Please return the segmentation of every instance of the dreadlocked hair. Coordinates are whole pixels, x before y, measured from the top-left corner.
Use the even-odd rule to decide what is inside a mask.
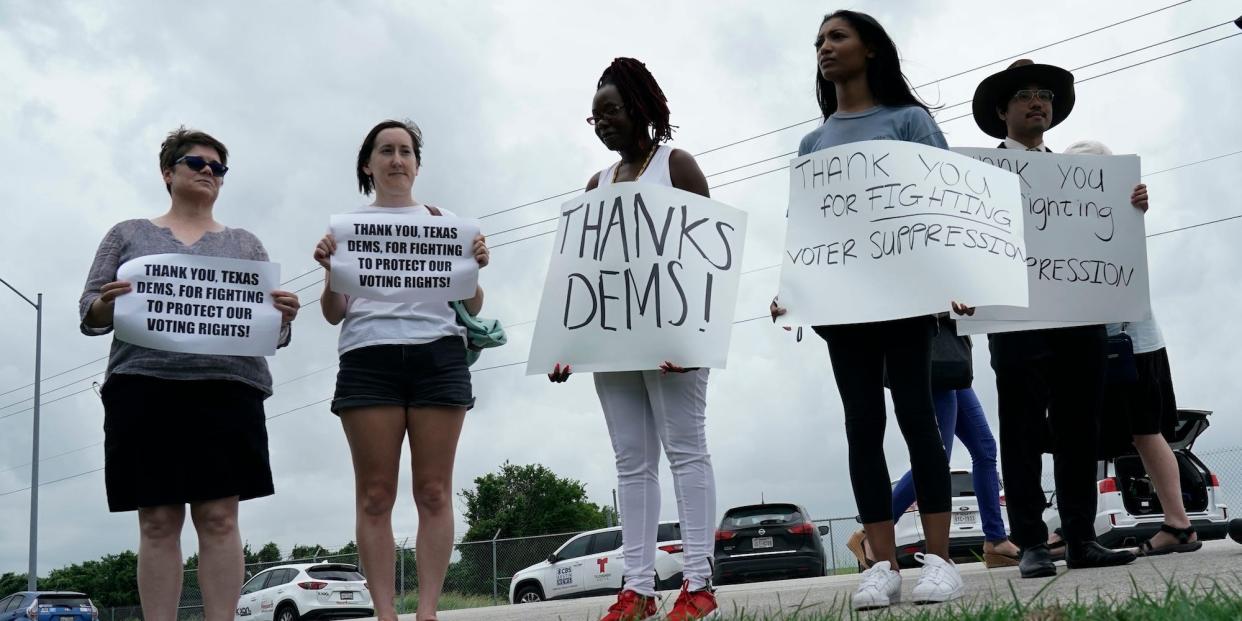
[[[676,127],[669,123],[670,113],[665,95],[653,76],[643,63],[633,58],[618,57],[603,72],[597,84],[597,89],[612,83],[618,90],[629,115],[638,125],[650,128],[652,140],[658,143],[671,140],[673,131]]]

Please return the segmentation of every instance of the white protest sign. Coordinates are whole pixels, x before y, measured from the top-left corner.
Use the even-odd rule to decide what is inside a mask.
[[[148,348],[184,353],[250,356],[268,356],[276,353],[281,325],[281,313],[272,304],[270,292],[278,289],[280,266],[274,263],[229,258],[180,254],[159,254],[139,257],[122,264],[117,270],[117,279],[131,282],[132,292],[116,297],[114,309],[114,329],[118,339]]]
[[[959,320],[957,324],[959,335],[991,334],[1018,331],[1027,331],[1086,326],[1091,325],[1099,325],[1103,322],[1070,322],[1027,320],[966,320],[962,317],[954,317]]]
[[[1030,292],[1028,308],[1014,308],[960,300],[978,306],[974,316],[962,318],[958,328],[965,334],[979,333],[979,329],[970,325],[971,321],[1022,320],[1099,323],[1142,320],[1150,317],[1150,308],[1144,220],[1142,212],[1130,206],[1129,198],[1140,177],[1140,162],[1137,156],[1068,155],[1001,149],[959,148],[954,151],[1015,173],[1020,177],[1028,255],[1026,260]],[[1024,329],[1019,325],[1012,325],[1006,331]]]
[[[725,204],[666,186],[625,181],[596,189],[563,204],[528,361],[527,374],[549,373],[557,363],[570,365],[574,371],[654,370],[665,360],[684,367],[724,367],[727,359],[746,227],[746,213]]]
[[[331,259],[331,289],[350,296],[390,302],[447,302],[472,298],[475,294],[479,267],[473,255],[473,241],[479,232],[478,220],[444,216],[372,213],[332,215],[330,225],[337,247]]]
[[[1017,176],[943,149],[903,141],[868,141],[837,146],[791,160],[790,193],[785,250],[782,261],[779,301],[788,311],[777,322],[786,325],[848,324],[905,318],[947,311],[952,300],[978,300],[972,303],[1026,305],[1025,250]]]

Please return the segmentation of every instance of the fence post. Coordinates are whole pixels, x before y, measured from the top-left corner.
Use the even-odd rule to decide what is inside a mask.
[[[833,574],[837,574],[837,562],[835,554],[835,539],[833,531],[833,526],[835,522],[832,520],[828,520],[829,538],[829,544],[832,560]]]
[[[498,600],[498,576],[497,559],[496,542],[502,529],[498,529],[494,535],[492,542],[492,554],[493,576],[493,598],[492,596],[493,605]]]
[[[400,573],[399,571],[401,588],[399,592],[404,599],[406,592],[405,567],[404,557],[406,548],[408,544],[408,536],[400,546],[399,551]]]

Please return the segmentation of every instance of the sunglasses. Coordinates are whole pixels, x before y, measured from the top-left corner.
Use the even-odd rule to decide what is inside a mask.
[[[179,163],[183,163],[192,170],[196,172],[200,171],[205,167],[209,167],[213,176],[217,178],[223,178],[229,169],[222,163],[214,161],[209,161],[200,156],[194,155],[186,155],[181,157],[174,162],[174,166]]]

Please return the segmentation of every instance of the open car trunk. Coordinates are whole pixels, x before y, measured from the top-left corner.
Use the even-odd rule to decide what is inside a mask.
[[[1187,512],[1201,512],[1207,509],[1208,500],[1209,474],[1189,450],[1195,440],[1209,426],[1208,411],[1183,409],[1178,412],[1178,422],[1169,443],[1178,464],[1182,493],[1182,501]],[[1128,513],[1135,516],[1158,515],[1164,512],[1156,493],[1154,486],[1139,457],[1131,447],[1130,453],[1115,458],[1114,462],[1118,488]]]

